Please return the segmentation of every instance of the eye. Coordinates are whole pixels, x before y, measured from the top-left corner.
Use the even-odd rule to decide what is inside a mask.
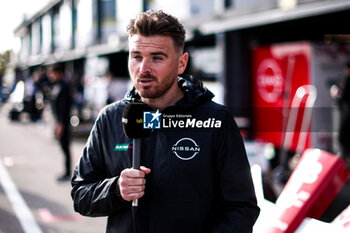
[[[139,55],[134,55],[136,56],[132,56],[132,58],[138,60],[142,59],[143,58]]]
[[[134,60],[142,60],[142,56],[140,55],[139,55],[135,54],[137,55],[133,55],[130,57]]]
[[[153,60],[156,61],[160,61],[164,60],[163,57],[157,56],[153,57]]]

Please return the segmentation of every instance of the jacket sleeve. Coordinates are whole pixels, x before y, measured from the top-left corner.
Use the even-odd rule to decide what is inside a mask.
[[[212,231],[212,233],[247,233],[251,232],[254,224],[259,214],[260,210],[257,204],[254,188],[251,176],[250,168],[243,142],[240,132],[231,114],[227,112],[221,128],[214,137],[215,143],[215,148],[217,152],[216,158],[216,169],[218,176],[219,202],[218,211]]]
[[[103,126],[101,114],[95,124],[91,132],[81,158],[73,173],[72,180],[72,189],[71,194],[74,204],[74,209],[81,214],[87,216],[107,216],[117,212],[129,205],[130,203],[122,199],[119,191],[118,180],[118,176],[108,178],[106,171],[104,159],[104,147],[102,143],[101,129]]]

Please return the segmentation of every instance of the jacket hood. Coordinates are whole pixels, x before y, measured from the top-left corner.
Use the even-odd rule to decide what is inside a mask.
[[[179,87],[183,90],[184,94],[184,96],[176,105],[183,108],[188,108],[198,104],[206,101],[210,101],[214,96],[214,94],[205,87],[203,85],[202,81],[190,75],[182,75],[178,77],[178,83]],[[125,97],[125,101],[128,102],[136,102],[140,101],[141,98],[138,93],[134,86],[131,90],[126,93]]]

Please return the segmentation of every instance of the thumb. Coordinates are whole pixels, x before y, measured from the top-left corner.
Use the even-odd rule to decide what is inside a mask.
[[[140,169],[142,171],[147,175],[148,174],[151,172],[151,169],[147,168],[148,167],[141,166]]]

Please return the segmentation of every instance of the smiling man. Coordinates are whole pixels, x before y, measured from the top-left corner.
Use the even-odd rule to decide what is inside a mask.
[[[123,100],[107,106],[99,114],[72,179],[72,195],[75,210],[86,216],[108,216],[107,232],[126,233],[236,233],[245,233],[252,232],[252,228],[259,214],[247,159],[242,138],[231,113],[225,107],[211,101],[214,95],[193,77],[182,75],[188,63],[188,54],[184,52],[185,30],[177,19],[160,11],[147,11],[132,19],[128,27],[129,39],[129,73],[134,87]],[[151,135],[143,139],[140,170],[130,168],[132,163],[132,140],[124,135],[121,120],[125,106],[132,102],[144,103],[154,110],[153,115],[155,119],[170,117],[167,122],[173,123],[154,130]],[[132,215],[131,200],[139,199],[137,217]],[[180,122],[190,122],[185,126]]]

